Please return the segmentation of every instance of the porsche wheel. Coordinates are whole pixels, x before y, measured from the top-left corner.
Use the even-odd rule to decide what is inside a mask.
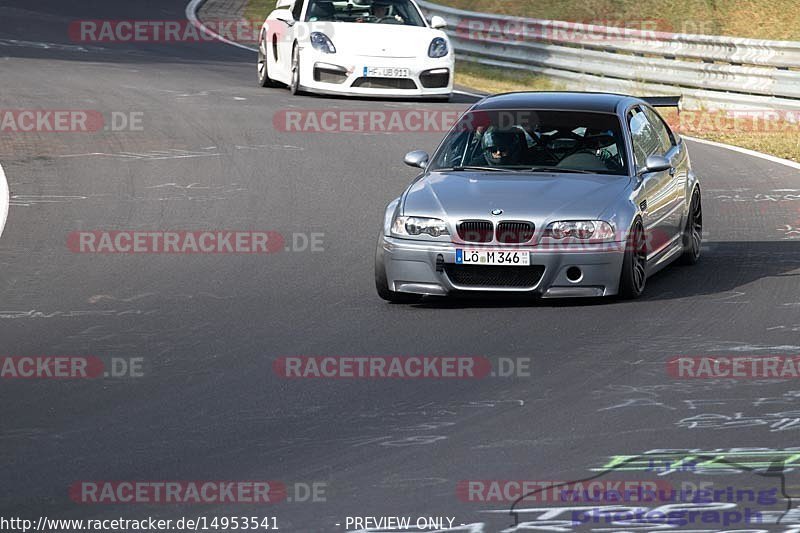
[[[292,95],[296,95],[301,93],[300,86],[301,86],[300,65],[300,58],[299,47],[295,44],[292,54],[291,71],[291,81],[289,88]]]
[[[275,87],[276,83],[269,77],[268,68],[268,48],[266,40],[266,35],[262,33],[262,37],[260,41],[258,52],[258,82],[260,87]]]

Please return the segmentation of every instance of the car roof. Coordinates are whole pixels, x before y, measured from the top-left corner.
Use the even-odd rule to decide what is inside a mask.
[[[620,103],[642,103],[636,98],[628,95],[594,92],[513,92],[489,96],[480,101],[473,106],[473,110],[511,109],[568,110],[592,112],[616,113]]]

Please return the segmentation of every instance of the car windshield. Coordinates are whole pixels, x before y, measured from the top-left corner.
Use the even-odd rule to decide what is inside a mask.
[[[344,1],[310,0],[305,21],[312,22],[317,21],[338,22],[369,23],[403,25],[424,27],[425,23],[413,3],[409,0],[360,0]]]
[[[433,170],[478,167],[495,170],[573,172],[619,175],[627,175],[626,151],[619,119],[614,114],[585,112],[541,110],[478,110],[464,114],[437,151],[429,168]]]

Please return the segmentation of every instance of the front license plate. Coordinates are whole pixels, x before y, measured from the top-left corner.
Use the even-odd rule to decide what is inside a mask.
[[[406,68],[388,67],[364,67],[364,77],[373,77],[396,78],[406,78],[410,76],[410,69]]]
[[[456,249],[456,264],[473,265],[518,266],[530,266],[530,256],[529,252],[513,250],[486,250]]]

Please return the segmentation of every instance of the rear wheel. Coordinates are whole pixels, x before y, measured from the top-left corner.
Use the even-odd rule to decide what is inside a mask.
[[[645,237],[643,225],[641,220],[637,219],[634,223],[628,237],[624,256],[620,281],[619,293],[622,298],[629,299],[634,299],[640,297],[644,292],[646,281],[647,254]]]
[[[376,289],[379,297],[392,303],[414,303],[418,302],[422,299],[422,295],[397,292],[389,289],[384,260],[384,256],[382,242],[382,234],[379,235],[375,259],[375,279]]]
[[[687,265],[694,265],[699,261],[701,254],[703,225],[701,196],[699,188],[696,188],[692,196],[689,212],[685,229],[683,235],[683,240],[684,252],[680,259],[681,263]]]
[[[268,48],[266,40],[266,34],[263,32],[261,37],[258,51],[258,82],[261,87],[273,87],[277,84],[269,77],[268,70]]]

